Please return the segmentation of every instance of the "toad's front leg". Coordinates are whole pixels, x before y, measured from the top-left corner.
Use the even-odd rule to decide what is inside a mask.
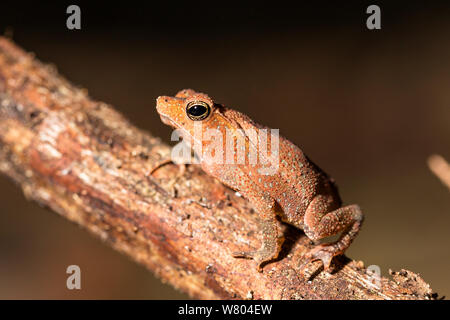
[[[314,248],[306,255],[309,262],[317,260],[321,260],[325,270],[328,270],[333,257],[342,254],[346,250],[357,235],[363,222],[364,217],[358,205],[351,205],[339,208],[329,212],[322,212],[331,203],[326,196],[320,195],[315,197],[308,207],[305,214],[305,232],[308,237],[313,240],[319,240],[329,236],[332,236],[342,232],[339,240],[333,243],[319,245]]]
[[[262,220],[260,227],[260,231],[263,235],[263,241],[261,246],[257,251],[241,252],[234,252],[233,256],[237,258],[244,258],[256,260],[258,272],[262,272],[262,264],[276,258],[280,252],[284,237],[280,236],[279,223],[276,218],[277,213],[275,209],[275,201],[267,196],[247,195],[246,196],[254,206],[259,215]]]

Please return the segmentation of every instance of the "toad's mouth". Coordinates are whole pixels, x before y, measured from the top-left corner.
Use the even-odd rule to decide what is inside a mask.
[[[177,127],[177,126],[174,121],[171,120],[168,116],[161,114],[160,115],[161,121],[165,124],[173,127]]]

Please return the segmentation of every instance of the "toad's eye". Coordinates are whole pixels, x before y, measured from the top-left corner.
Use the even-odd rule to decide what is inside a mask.
[[[186,112],[189,118],[194,121],[199,121],[203,120],[207,118],[211,112],[211,108],[208,103],[201,101],[191,101],[186,107]]]

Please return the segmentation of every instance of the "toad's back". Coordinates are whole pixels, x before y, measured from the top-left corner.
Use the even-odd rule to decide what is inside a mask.
[[[268,163],[262,165],[258,162],[253,165],[248,164],[228,166],[227,170],[212,169],[209,165],[204,168],[209,173],[234,189],[239,191],[246,197],[250,185],[252,190],[257,190],[260,196],[266,198],[273,198],[283,211],[279,213],[284,221],[297,227],[303,229],[303,216],[308,206],[314,197],[320,194],[327,195],[330,201],[334,202],[336,209],[340,206],[341,202],[335,186],[331,178],[316,165],[294,144],[282,136],[274,137],[274,133],[268,128],[254,122],[247,116],[237,111],[223,107],[221,112],[226,119],[244,130],[234,132],[234,139],[252,140],[245,133],[260,129],[266,129],[269,136],[267,143]],[[272,146],[271,142],[277,138],[279,139],[278,148],[278,156],[271,157]],[[261,155],[261,147],[253,145],[249,148],[256,148]]]

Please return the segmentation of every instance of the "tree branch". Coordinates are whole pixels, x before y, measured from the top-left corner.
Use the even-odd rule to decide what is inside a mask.
[[[26,197],[43,205],[86,228],[116,249],[128,255],[151,270],[163,280],[197,298],[210,299],[246,298],[253,299],[431,299],[431,289],[420,277],[409,271],[393,273],[394,281],[377,277],[363,267],[363,263],[343,257],[336,259],[334,274],[315,272],[312,265],[309,278],[300,275],[303,255],[312,245],[300,230],[283,225],[288,239],[279,260],[265,266],[263,274],[257,272],[253,261],[232,258],[231,252],[258,248],[261,236],[257,229],[258,220],[249,203],[192,164],[181,177],[176,166],[168,164],[149,176],[148,171],[170,155],[170,148],[158,139],[134,127],[121,115],[104,103],[91,100],[85,90],[75,87],[58,75],[54,68],[42,64],[5,38],[0,38],[0,171],[15,181],[22,189]]]
[[[450,190],[450,166],[447,162],[442,156],[438,155],[433,155],[428,158],[428,165],[431,171],[440,179],[442,183],[448,187]]]

